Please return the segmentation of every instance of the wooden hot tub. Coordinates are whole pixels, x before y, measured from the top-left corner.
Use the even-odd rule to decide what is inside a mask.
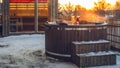
[[[102,24],[87,24],[83,25],[85,24],[79,25],[65,25],[49,24],[45,24],[46,29],[45,32],[45,39],[46,53],[53,56],[66,57],[70,57],[70,49],[72,48],[70,48],[72,44],[73,41],[93,41],[100,40],[104,39],[105,40],[107,36],[106,37],[107,33],[106,35],[107,26]]]

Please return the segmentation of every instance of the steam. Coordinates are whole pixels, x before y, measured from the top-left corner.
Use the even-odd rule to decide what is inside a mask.
[[[84,13],[80,15],[80,20],[83,21],[92,22],[90,23],[99,22],[104,22],[108,19],[104,16],[101,16],[97,14],[93,11],[84,11]]]

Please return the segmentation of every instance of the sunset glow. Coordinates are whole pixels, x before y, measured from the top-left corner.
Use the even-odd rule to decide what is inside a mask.
[[[117,0],[106,0],[106,2],[114,6],[115,5]]]
[[[94,4],[96,1],[96,3],[100,0],[59,0],[59,3],[63,5],[70,3],[69,2],[74,5],[80,5],[85,8],[87,9],[91,9],[94,8]],[[108,3],[113,6],[114,6],[117,0],[106,0],[106,3]]]
[[[2,3],[2,0],[0,0],[0,3]]]

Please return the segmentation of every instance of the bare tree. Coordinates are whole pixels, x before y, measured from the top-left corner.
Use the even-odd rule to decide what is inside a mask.
[[[108,3],[106,3],[106,0],[100,0],[96,3],[97,2],[94,3],[95,5],[94,9],[96,13],[102,16],[106,15],[105,14],[105,10],[109,7],[112,6]]]
[[[118,0],[115,5],[115,9],[120,10],[120,2]]]
[[[71,16],[74,15],[75,11],[75,5],[73,5],[69,2],[68,4],[64,5],[59,5],[58,11],[60,15],[61,13],[63,17],[65,20],[71,21],[69,20],[71,20]]]

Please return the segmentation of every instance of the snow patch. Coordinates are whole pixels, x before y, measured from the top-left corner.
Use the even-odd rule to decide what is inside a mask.
[[[77,44],[91,44],[104,43],[109,43],[109,41],[105,40],[100,40],[96,41],[84,41],[78,42],[80,41],[75,41],[72,43]]]
[[[92,52],[80,54],[78,54],[76,55],[83,56],[94,56],[107,55],[116,55],[118,53],[111,51],[100,51],[98,52]]]

